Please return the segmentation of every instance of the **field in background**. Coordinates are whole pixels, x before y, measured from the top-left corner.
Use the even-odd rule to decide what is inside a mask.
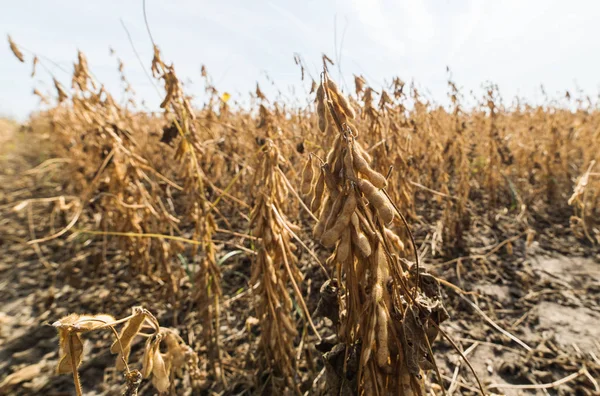
[[[488,394],[595,394],[599,391],[600,251],[599,175],[600,112],[587,98],[569,94],[536,107],[523,103],[506,106],[493,85],[475,96],[476,107],[465,109],[465,98],[449,75],[447,106],[442,107],[423,98],[415,87],[395,77],[387,87],[371,87],[363,77],[356,75],[352,92],[339,92],[305,75],[301,59],[295,58],[312,96],[303,108],[266,98],[257,85],[249,110],[233,106],[234,99],[214,86],[207,70],[202,69],[208,100],[203,108],[192,108],[173,66],[162,60],[157,47],[150,71],[164,98],[161,115],[141,113],[121,67],[127,101],[122,105],[93,78],[83,53],[77,54],[71,88],[55,81],[55,97],[38,96],[52,107],[31,117],[25,126],[0,121],[0,196],[0,394],[73,393],[73,376],[54,374],[57,364],[66,375],[72,372],[63,332],[61,353],[55,327],[47,326],[70,314],[108,314],[134,322],[134,305],[149,309],[144,324],[157,333],[147,339],[171,339],[168,350],[137,336],[131,344],[130,368],[140,369],[153,344],[167,362],[164,375],[150,369],[153,380],[141,382],[140,394],[152,394],[158,389],[177,394],[244,394],[300,393],[350,392],[350,386],[386,388],[396,368],[406,375],[413,392],[477,394],[477,380],[448,339],[430,332],[429,321],[435,321],[470,361]],[[83,391],[113,394],[136,382],[122,376],[111,330],[83,335],[79,370]],[[413,348],[406,319],[420,292],[443,309],[431,308],[416,329],[423,346],[431,340],[437,368],[431,367],[428,351]],[[323,313],[327,290],[321,287],[330,276],[341,286],[335,313]],[[440,287],[441,295],[432,298],[415,272],[415,258]],[[329,243],[315,230],[320,222],[352,230]],[[387,302],[366,303],[377,284],[390,289]],[[331,352],[339,345],[354,345],[360,358],[336,357]],[[354,220],[340,221],[352,194],[358,195]],[[385,273],[386,282],[380,282],[376,255],[400,273]],[[401,340],[382,361],[377,355],[396,334]],[[360,273],[361,260],[375,267],[363,269],[365,281],[352,284],[353,271]],[[394,322],[395,307],[404,316],[388,329],[381,322]],[[261,306],[266,301],[281,303],[270,311]],[[374,335],[365,334],[372,313]],[[72,322],[55,326],[73,332]],[[371,342],[374,356],[362,356]],[[350,158],[363,157],[370,169]],[[365,179],[379,191],[367,192]],[[446,309],[450,318],[432,317]],[[324,56],[324,69],[333,64]],[[407,229],[396,209],[406,217]]]

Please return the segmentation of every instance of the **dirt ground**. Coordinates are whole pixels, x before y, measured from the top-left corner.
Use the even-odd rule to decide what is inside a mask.
[[[451,318],[441,326],[467,357],[489,394],[524,395],[600,395],[600,249],[575,239],[562,218],[539,228],[533,242],[528,244],[522,228],[500,212],[493,218],[481,214],[470,228],[468,254],[460,260],[433,257],[424,249],[423,258],[428,270],[444,280],[445,303]],[[37,246],[25,242],[50,233],[43,220],[49,216],[62,216],[56,202],[19,206],[26,199],[61,196],[64,179],[60,174],[60,162],[47,161],[43,145],[14,123],[0,120],[0,395],[74,395],[71,376],[54,374],[59,352],[56,330],[49,324],[70,312],[125,314],[135,305],[143,305],[153,311],[164,325],[182,328],[188,337],[199,332],[191,325],[195,314],[186,310],[186,302],[181,302],[176,315],[172,304],[162,298],[161,288],[147,278],[130,273],[118,251],[102,252],[97,239],[62,237]],[[223,266],[224,303],[223,316],[223,345],[233,362],[229,374],[229,388],[207,385],[201,394],[269,394],[265,389],[255,389],[256,374],[250,346],[256,339],[257,333],[247,330],[246,322],[251,296],[245,292],[249,260],[240,257]],[[108,351],[110,334],[87,338],[80,373],[85,394],[119,394],[123,380],[114,368],[114,357]],[[441,339],[434,346],[444,385],[449,394],[477,394],[476,382],[467,365],[448,341]],[[321,280],[309,269],[308,301],[314,310]],[[418,245],[426,247],[430,226],[414,224]],[[304,385],[308,394],[319,394],[322,384],[312,387],[314,376]],[[154,388],[144,383],[140,394],[155,394]],[[433,371],[428,373],[428,381],[438,382]],[[446,282],[471,293],[462,294]],[[316,353],[317,372],[322,366]],[[181,394],[190,394],[181,383]]]

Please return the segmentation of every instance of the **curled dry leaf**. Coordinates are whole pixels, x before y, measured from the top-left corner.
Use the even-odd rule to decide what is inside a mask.
[[[114,317],[106,314],[92,315],[84,315],[72,314],[58,320],[52,324],[59,331],[59,343],[61,351],[61,357],[57,369],[58,374],[72,373],[81,365],[83,350],[83,344],[80,337],[80,333],[90,331],[104,326],[108,323],[115,322]]]
[[[162,353],[160,352],[159,341],[154,349],[154,353],[152,359],[152,371],[153,377],[152,382],[156,389],[160,392],[166,392],[169,388],[170,383],[168,370]]]
[[[165,337],[165,342],[167,345],[167,355],[169,356],[170,366],[170,370],[175,372],[181,369],[186,363],[189,358],[190,354],[193,352],[190,347],[182,343],[174,333],[168,332]]]
[[[146,318],[143,308],[139,307],[134,307],[132,316],[120,333],[119,340],[115,340],[110,349],[111,353],[118,353],[117,362],[117,369],[122,370],[124,369],[124,361],[127,362],[131,347],[131,343],[133,339],[139,332]]]
[[[148,338],[145,345],[144,349],[144,353],[142,363],[142,372],[143,378],[148,378],[152,372],[153,368],[153,357],[156,349],[160,342],[160,338],[158,334],[154,337]]]
[[[59,341],[61,352],[61,357],[57,369],[57,374],[66,374],[73,373],[78,368],[82,361],[83,345],[78,333],[75,333],[68,329],[63,328],[59,328]]]

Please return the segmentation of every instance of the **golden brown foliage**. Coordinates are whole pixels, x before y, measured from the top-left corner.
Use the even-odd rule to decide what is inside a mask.
[[[72,314],[58,320],[52,325],[58,329],[60,347],[62,356],[57,368],[57,374],[63,374],[72,373],[78,395],[82,394],[77,369],[82,361],[83,346],[81,334],[101,329],[112,330],[116,340],[110,348],[111,353],[118,353],[116,368],[125,372],[126,384],[125,394],[136,395],[142,377],[146,378],[152,375],[152,383],[157,390],[162,393],[168,391],[175,374],[180,372],[181,368],[188,367],[191,375],[197,375],[197,356],[173,330],[160,327],[155,317],[148,311],[141,307],[134,307],[131,315],[123,319],[115,320],[112,316],[104,314],[96,315],[84,315]],[[137,336],[146,337],[142,370],[130,370],[128,363],[128,357],[132,339]],[[120,334],[116,333],[115,326],[125,323]],[[161,352],[161,342],[165,344],[166,352]],[[142,332],[141,329],[150,330],[151,333]]]
[[[338,296],[339,314],[338,336],[346,355],[355,356],[352,366],[346,359],[333,363],[343,349],[332,350],[326,353],[330,393],[424,395],[421,371],[434,368],[430,345],[437,336],[436,326],[447,317],[434,278],[419,271],[418,262],[408,266],[400,258],[406,253],[398,248],[405,245],[395,241],[397,237],[390,228],[397,213],[385,190],[387,183],[385,177],[370,167],[358,139],[357,128],[351,124],[355,113],[325,72],[317,99],[320,105],[326,110],[318,115],[325,121],[328,112],[335,124],[331,129],[337,134],[322,170],[331,181],[327,184],[327,193],[314,236],[326,247],[337,246],[328,261],[335,266],[336,282],[339,286]],[[430,296],[419,281],[420,276],[432,279],[433,290]],[[354,378],[349,384],[343,381],[344,376]]]
[[[576,236],[597,244],[599,240],[600,181],[594,171],[600,127],[600,112],[583,98],[534,107],[516,102],[511,108],[503,104],[497,87],[492,86],[468,109],[456,84],[449,78],[450,109],[425,99],[415,87],[395,77],[390,85],[374,89],[363,77],[355,76],[355,94],[350,96],[329,78],[310,82],[316,105],[300,108],[280,100],[271,102],[257,84],[251,111],[237,106],[229,94],[217,90],[203,66],[207,100],[205,106],[195,109],[172,65],[166,64],[155,46],[151,72],[164,89],[160,113],[152,114],[138,110],[133,99],[122,105],[94,79],[83,53],[79,52],[69,89],[54,77],[55,105],[31,121],[33,133],[47,136],[54,155],[65,159],[63,196],[57,198],[47,225],[52,232],[32,244],[83,233],[97,237],[104,261],[108,250],[118,251],[133,276],[144,276],[161,285],[162,296],[178,311],[187,296],[193,296],[204,352],[215,379],[224,383],[234,366],[222,350],[220,332],[223,320],[220,254],[232,247],[252,257],[251,286],[257,301],[255,308],[261,324],[261,353],[275,375],[284,376],[286,386],[296,389],[292,378],[307,361],[295,347],[299,315],[292,315],[293,294],[307,322],[311,322],[300,292],[306,289],[293,240],[311,238],[305,230],[312,227],[314,240],[334,251],[328,261],[330,280],[319,289],[333,307],[319,309],[336,324],[337,345],[325,354],[327,377],[333,388],[381,395],[393,388],[408,395],[423,393],[422,373],[433,368],[430,349],[445,314],[436,279],[411,262],[416,254],[406,223],[420,222],[425,230],[423,250],[430,248],[434,255],[447,256],[462,253],[474,214],[511,216],[521,228],[534,228],[556,223],[570,225]],[[148,314],[137,310],[127,320],[110,351],[118,354],[117,367],[126,369],[132,340],[145,326],[154,332],[147,339],[140,376],[133,369],[126,372],[128,394],[134,394],[142,378],[152,376],[157,390],[171,386],[172,368],[182,366],[181,339],[156,325]],[[112,318],[74,315],[57,322],[61,340],[60,372],[76,372],[82,358],[81,334],[101,327]],[[241,235],[247,246],[225,239],[224,235]],[[128,98],[134,96],[118,63]],[[18,47],[9,39],[14,54],[23,59]],[[256,167],[255,154],[261,146],[261,161]],[[174,353],[161,353],[161,344]],[[34,56],[33,65],[45,62]],[[253,237],[247,238],[250,223]],[[300,204],[296,190],[304,197]],[[51,101],[37,90],[41,99]]]

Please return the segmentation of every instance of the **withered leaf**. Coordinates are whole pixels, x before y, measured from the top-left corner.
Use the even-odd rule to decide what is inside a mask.
[[[71,314],[60,319],[52,324],[52,325],[60,330],[62,329],[70,332],[79,333],[90,331],[115,321],[114,317],[108,314],[88,315]]]
[[[152,362],[153,367],[152,371],[153,375],[152,383],[159,392],[166,392],[169,388],[170,381],[169,376],[165,362],[162,354],[158,345],[160,343],[159,341],[154,349],[153,364]]]
[[[119,351],[119,352],[116,363],[116,368],[117,370],[122,371],[126,369],[125,361],[126,362],[128,362],[129,356],[131,351],[131,347],[129,344],[127,347],[123,347],[123,352]]]
[[[171,333],[167,333],[165,340],[168,349],[167,353],[170,358],[170,362],[174,371],[178,370],[184,366],[187,360],[190,349],[188,346],[181,344],[175,335]]]
[[[15,385],[20,383],[29,381],[40,375],[42,371],[44,364],[40,362],[35,364],[29,365],[22,368],[7,376],[0,384],[0,392],[3,392],[7,387]]]
[[[145,345],[143,358],[142,369],[142,374],[143,378],[148,378],[153,370],[153,359],[155,348],[159,346],[160,339],[158,335],[152,338],[148,338]]]
[[[72,373],[74,369],[78,368],[82,361],[83,347],[79,334],[66,329],[60,328],[59,331],[60,346],[62,355],[57,368],[57,374],[67,374]],[[73,369],[73,362],[75,366]]]
[[[81,316],[77,322],[75,323],[75,327],[78,332],[84,332],[93,330],[111,323],[115,321],[114,317],[110,315],[106,314],[100,314],[96,315],[85,315]]]
[[[160,140],[160,142],[167,144],[170,144],[173,139],[178,136],[178,130],[174,122],[170,126],[166,127],[163,128],[163,134]]]
[[[59,343],[62,355],[57,368],[57,374],[71,373],[81,364],[83,351],[83,344],[79,334],[103,326],[107,323],[115,322],[112,316],[104,314],[94,315],[85,315],[71,314],[53,323],[53,326],[57,328],[59,333]]]
[[[145,315],[144,310],[139,307],[133,307],[133,314],[130,320],[126,324],[121,332],[119,336],[119,340],[116,340],[112,345],[110,349],[111,353],[119,353],[121,350],[121,345],[124,350],[130,347],[131,342],[135,336],[140,330],[142,326],[145,319]]]

